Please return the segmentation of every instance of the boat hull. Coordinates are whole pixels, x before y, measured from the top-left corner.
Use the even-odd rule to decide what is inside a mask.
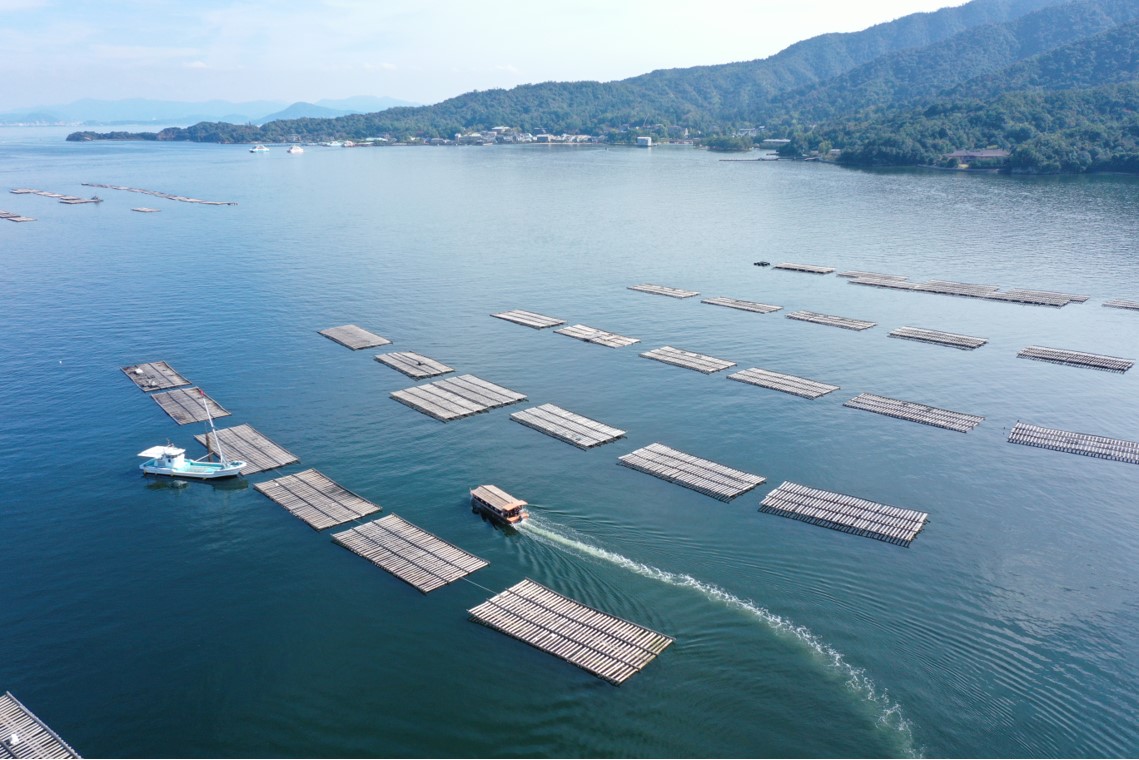
[[[155,460],[151,460],[140,465],[140,469],[146,474],[182,478],[205,480],[232,478],[238,476],[247,463],[238,461],[225,463],[205,462],[189,462],[177,467],[163,466]]]

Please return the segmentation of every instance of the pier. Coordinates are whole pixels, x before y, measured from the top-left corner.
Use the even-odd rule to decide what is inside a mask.
[[[555,656],[615,685],[619,685],[643,669],[672,643],[673,639],[653,630],[586,606],[527,578],[468,611],[473,620]]]
[[[317,331],[322,335],[352,350],[358,350],[392,344],[392,341],[353,324],[349,324]]]
[[[1139,442],[1048,428],[1017,421],[1009,435],[1008,442],[1058,451],[1135,464],[1139,464]]]
[[[681,452],[659,443],[654,443],[618,458],[618,464],[625,466],[726,502],[766,482],[767,478],[731,468]]]
[[[206,421],[210,417],[215,418],[229,416],[230,412],[224,409],[197,387],[187,389],[179,389],[152,394],[151,398],[173,419],[180,425]],[[203,403],[209,406],[209,417]]]
[[[0,698],[0,758],[80,758],[81,756],[57,734],[9,692],[5,692]]]
[[[583,449],[588,449],[614,441],[624,436],[626,431],[612,427],[580,415],[575,414],[552,404],[544,404],[539,406],[513,413],[511,419],[533,429]]]
[[[894,507],[838,493],[811,488],[787,480],[765,497],[761,504],[760,511],[803,521],[811,524],[904,546],[908,546],[924,528],[929,518],[928,513]]]
[[[248,424],[242,424],[234,427],[216,430],[216,436],[228,458],[247,462],[246,467],[241,470],[241,475],[250,475],[298,462],[299,458],[264,436]],[[218,455],[212,435],[205,433],[195,435],[195,439],[204,446],[211,455]]]
[[[316,530],[321,530],[380,511],[381,507],[346,489],[313,468],[298,473],[254,484],[255,489]]]
[[[734,366],[737,363],[701,354],[686,351],[669,346],[658,348],[639,354],[643,357],[709,374]]]
[[[1083,367],[1119,373],[1124,373],[1134,365],[1134,360],[1076,351],[1036,346],[1030,346],[1023,349],[1018,353],[1017,357],[1076,367]]]
[[[652,284],[638,284],[640,285],[628,286],[628,289],[636,291],[682,299],[697,296],[699,292]]]
[[[726,376],[730,379],[810,399],[815,399],[839,389],[840,386],[828,384],[792,375],[779,373],[759,368],[749,368]]]
[[[171,200],[203,205],[218,206],[236,206],[238,202],[216,201],[209,201],[152,190],[143,189],[124,186],[84,182],[84,186],[117,190],[144,194]]]
[[[712,298],[702,299],[702,303],[721,306],[746,311],[757,313],[768,313],[780,310],[781,306],[770,305],[756,302],[725,297],[710,297]]]
[[[985,419],[985,417],[952,411],[917,403],[895,399],[868,393],[862,393],[844,403],[846,407],[864,410],[887,416],[960,432],[967,432],[973,429]]]
[[[414,379],[420,379],[442,375],[454,371],[452,368],[428,357],[412,352],[394,352],[374,356],[375,360],[388,366]]]
[[[624,336],[604,331],[581,324],[578,324],[555,330],[554,332],[586,342],[613,348],[617,348],[639,343],[639,339]]]
[[[491,316],[536,329],[543,329],[564,324],[563,320],[532,312],[521,310],[511,310],[509,311],[493,314]]]
[[[356,526],[331,536],[334,541],[414,587],[424,594],[463,578],[490,563],[466,552],[394,514],[382,518]]]
[[[162,390],[190,385],[190,381],[178,373],[166,361],[159,361],[126,366],[121,369],[135,384],[140,389],[144,391]]]
[[[787,318],[832,326],[852,330],[860,331],[876,326],[876,322],[868,321],[845,317],[824,314],[803,310],[786,314]]]
[[[526,399],[525,395],[483,380],[473,375],[468,374],[392,392],[391,397],[427,415],[444,422],[463,418],[495,408],[512,404]]]
[[[899,328],[889,333],[889,337],[904,339],[951,347],[963,350],[970,350],[975,349],[987,343],[987,339],[936,330],[906,326]]]
[[[784,262],[773,266],[774,269],[803,272],[814,274],[829,274],[836,270],[832,267],[820,266],[816,265],[796,263]]]

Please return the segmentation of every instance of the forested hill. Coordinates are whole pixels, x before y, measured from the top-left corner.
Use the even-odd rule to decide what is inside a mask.
[[[842,150],[841,160],[852,165],[931,164],[954,150],[998,147],[1011,151],[1013,167],[1026,171],[1132,170],[1133,138],[1136,40],[1139,0],[975,0],[962,6],[909,16],[851,34],[829,34],[800,42],[767,59],[720,65],[658,71],[618,82],[546,83],[464,94],[435,105],[326,119],[278,120],[263,126],[200,123],[185,129],[169,128],[148,139],[230,142],[353,139],[389,134],[397,139],[441,137],[503,125],[531,132],[608,134],[612,140],[640,133],[664,136],[686,129],[701,135],[731,134],[740,128],[766,126],[765,136],[792,138],[787,152]],[[1058,144],[1084,134],[1071,156],[1058,156]],[[70,140],[105,136],[76,133]],[[1057,109],[1051,118],[1037,109]]]
[[[273,141],[293,135],[314,139],[355,139],[382,134],[450,137],[455,133],[506,125],[530,131],[602,133],[628,125],[659,124],[704,131],[736,125],[763,123],[775,113],[770,104],[775,95],[813,83],[825,81],[885,55],[941,42],[978,26],[1007,22],[1064,0],[975,0],[964,5],[928,13],[914,14],[855,33],[827,34],[800,42],[769,58],[738,63],[659,71],[616,82],[553,82],[467,93],[432,106],[388,109],[378,113],[326,119],[278,120],[253,131],[242,125],[204,123],[185,129],[165,129],[158,138],[224,142]]]
[[[836,120],[796,133],[797,147],[842,145],[841,162],[853,166],[872,166],[953,164],[943,156],[960,148],[996,148],[1010,151],[1010,169],[1030,172],[1139,171],[1139,20],[1069,45],[1029,58],[1002,71],[999,77],[982,76],[956,86],[944,95],[914,108],[897,107],[840,121]]]
[[[1083,41],[1139,18],[1139,3],[1134,0],[1085,0],[1045,8],[1009,22],[981,25],[932,44],[882,56],[827,81],[782,94],[773,101],[775,111],[786,118],[810,122],[855,114],[870,109],[905,106],[928,101],[941,93],[993,98],[1009,90],[1022,89],[1027,68],[1013,65],[1072,43]],[[1102,68],[1087,72],[1088,81],[1070,83],[1071,87],[1127,81]],[[1071,68],[1082,68],[1082,63],[1073,60]]]

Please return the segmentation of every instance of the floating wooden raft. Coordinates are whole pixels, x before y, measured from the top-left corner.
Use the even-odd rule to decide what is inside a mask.
[[[765,497],[761,504],[760,511],[796,519],[840,531],[868,537],[907,547],[924,528],[929,518],[928,513],[894,507],[846,495],[807,487],[790,481],[785,481]]]
[[[985,297],[999,290],[999,286],[939,280],[932,280],[915,285],[915,290],[940,294],[973,297]]]
[[[212,201],[204,200],[152,190],[135,188],[124,186],[84,182],[84,186],[119,190],[145,194],[166,199],[203,205],[222,206],[236,206],[238,202]]]
[[[1134,360],[1082,352],[1035,346],[1030,346],[1023,349],[1018,353],[1017,357],[1071,366],[1085,367],[1121,373],[1125,372],[1134,365]]]
[[[90,198],[85,198],[48,191],[42,190],[23,188],[17,188],[10,191],[15,194],[32,194],[54,199],[58,199],[61,203],[72,204],[102,203],[102,200],[96,197]]]
[[[148,213],[156,213],[161,210],[153,208],[145,207],[136,207],[131,209],[131,210],[135,212]]]
[[[869,411],[888,416],[961,432],[967,432],[973,429],[983,421],[984,417],[937,408],[913,402],[899,400],[867,393],[862,393],[846,402],[843,406]]]
[[[614,348],[624,347],[640,342],[638,339],[607,332],[580,324],[554,330],[554,332],[572,337],[582,341]]]
[[[139,388],[145,391],[161,390],[190,385],[190,381],[183,377],[164,361],[160,361],[127,366],[120,368]]]
[[[863,275],[848,280],[852,284],[899,290],[917,290],[918,283],[910,282],[906,278],[895,276]]]
[[[987,339],[929,329],[906,326],[898,328],[889,333],[889,337],[899,338],[953,347],[964,350],[970,350],[975,349],[987,343]]]
[[[493,314],[491,316],[533,328],[538,329],[542,329],[564,324],[564,320],[559,319],[523,310],[512,310],[501,313]]]
[[[786,262],[774,265],[774,269],[797,271],[816,274],[827,274],[835,271],[834,267],[829,267],[806,264]]]
[[[391,397],[423,413],[442,421],[458,419],[525,400],[525,395],[483,380],[473,375],[468,374],[392,392]]]
[[[853,270],[837,273],[838,277],[859,279],[864,278],[883,280],[904,281],[909,279],[905,276]]]
[[[342,487],[315,469],[309,469],[301,472],[254,484],[254,488],[281,506],[316,530],[321,530],[380,511],[381,507]]]
[[[764,477],[733,469],[671,448],[659,443],[654,443],[618,458],[619,464],[680,485],[724,501],[728,501],[767,481]]]
[[[1014,443],[1135,464],[1139,464],[1139,442],[1073,432],[1037,426],[1017,421],[1007,440]]]
[[[472,619],[573,664],[615,685],[619,685],[645,667],[674,641],[671,637],[584,605],[527,578],[468,611]]]
[[[1139,310],[1139,301],[1123,299],[1113,299],[1104,303],[1103,306],[1108,307],[1132,310]]]
[[[428,357],[412,352],[393,352],[374,356],[375,360],[413,378],[418,379],[433,377],[454,371],[452,368]]]
[[[81,758],[78,753],[9,692],[5,692],[0,698],[0,758]]]
[[[626,431],[609,426],[583,416],[575,414],[552,404],[544,404],[539,406],[513,413],[511,419],[553,437],[584,449],[592,448],[618,439],[624,436]]]
[[[839,275],[850,278],[852,284],[902,290],[916,291],[1033,305],[1061,307],[1069,303],[1080,303],[1088,300],[1088,296],[1050,291],[1016,288],[1001,292],[998,286],[939,280],[933,280],[921,283],[911,282],[902,276],[863,272],[846,272]]]
[[[1061,292],[1018,288],[1012,288],[1005,292],[993,295],[1006,300],[1024,299],[1024,303],[1041,303],[1045,305],[1053,305],[1048,301],[1056,301],[1055,305],[1061,306],[1068,302],[1075,303],[1083,303],[1090,299],[1090,295],[1070,294]]]
[[[362,524],[332,535],[334,541],[418,589],[424,594],[462,578],[485,566],[488,562],[468,553],[392,513],[377,520]]]
[[[227,457],[244,461],[248,464],[240,471],[244,475],[250,475],[298,462],[299,458],[267,438],[246,423],[234,427],[217,430],[217,436]],[[210,454],[217,454],[212,434],[195,434],[195,439],[207,448]]]
[[[778,306],[743,300],[726,297],[714,297],[703,299],[702,303],[727,307],[735,309],[758,313],[768,313],[780,310],[782,307]]]
[[[840,386],[832,385],[792,375],[784,374],[758,368],[749,368],[726,376],[730,379],[811,399],[817,398],[839,389]]]
[[[698,292],[674,288],[653,284],[638,284],[640,285],[628,286],[628,289],[643,292],[677,298],[687,298],[695,296],[699,294]]]
[[[853,330],[863,330],[871,328],[878,323],[839,316],[822,314],[804,310],[800,310],[786,315],[787,318],[811,322]]]
[[[736,365],[734,362],[696,353],[686,351],[669,346],[658,348],[639,354],[643,357],[670,364],[695,370],[706,374],[710,374]]]
[[[24,216],[18,213],[0,210],[0,219],[5,219],[14,222],[28,222],[35,221],[35,218]]]
[[[203,397],[209,406],[209,414],[214,418],[229,416],[230,412],[221,407],[211,398],[207,396],[202,396],[199,388],[178,389],[150,395],[163,410],[180,425],[206,421],[207,416],[203,403]]]
[[[391,344],[392,341],[353,324],[349,324],[317,331],[322,335],[353,350],[357,350]]]

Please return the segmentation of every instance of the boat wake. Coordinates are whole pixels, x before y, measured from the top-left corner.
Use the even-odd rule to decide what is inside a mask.
[[[878,713],[877,724],[884,729],[897,732],[904,753],[911,757],[922,757],[921,752],[914,745],[911,725],[899,705],[860,668],[851,665],[839,651],[822,640],[809,629],[770,611],[752,601],[741,598],[715,585],[702,582],[687,574],[671,572],[639,562],[591,543],[569,528],[539,519],[532,518],[520,524],[523,532],[546,544],[568,549],[582,556],[602,560],[644,577],[673,586],[694,590],[709,599],[746,613],[777,634],[800,643],[827,667],[844,678],[847,689],[874,707]]]

